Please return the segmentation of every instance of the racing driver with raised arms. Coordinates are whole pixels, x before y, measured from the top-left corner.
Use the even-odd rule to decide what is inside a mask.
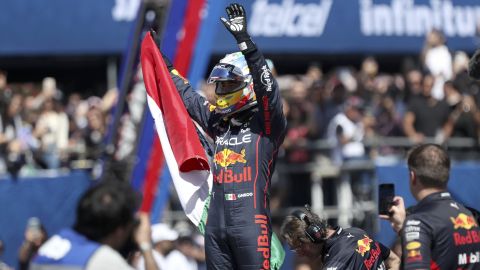
[[[283,141],[286,129],[286,121],[283,111],[278,86],[271,73],[263,56],[251,39],[247,31],[246,16],[243,6],[231,3],[226,9],[229,18],[221,18],[222,22],[236,40],[241,52],[228,54],[213,68],[207,82],[215,84],[216,105],[211,104],[203,97],[193,90],[190,84],[177,72],[169,61],[163,56],[189,115],[216,141],[212,170],[213,176],[213,185],[205,235],[205,242],[207,269],[270,269],[271,243],[272,232],[269,205],[269,187],[274,168],[278,150]]]

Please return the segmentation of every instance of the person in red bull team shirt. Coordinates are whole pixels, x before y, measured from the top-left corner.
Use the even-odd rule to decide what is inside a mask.
[[[319,266],[326,270],[362,270],[399,269],[400,263],[400,258],[388,248],[373,239],[364,231],[358,228],[348,228],[344,229],[340,227],[333,228],[329,226],[323,221],[306,206],[306,211],[298,210],[294,211],[291,215],[287,216],[282,225],[282,235],[285,239],[292,250],[300,256],[309,258],[315,266]]]
[[[402,261],[404,269],[438,269],[447,270],[480,269],[480,229],[473,213],[461,204],[455,201],[447,191],[447,184],[449,179],[450,165],[450,160],[446,151],[438,145],[432,144],[426,144],[415,147],[411,150],[408,157],[409,181],[410,189],[418,204],[411,208],[407,216],[406,213],[403,198],[399,196],[394,197],[394,204],[390,207],[390,216],[379,216],[390,221],[394,230],[400,235],[402,248]]]
[[[278,86],[267,64],[263,55],[252,41],[247,31],[246,16],[243,6],[231,3],[226,9],[228,18],[221,18],[224,25],[237,41],[240,51],[228,54],[215,65],[208,79],[208,83],[216,83],[215,94],[216,104],[211,104],[203,97],[193,90],[191,86],[174,68],[168,59],[163,56],[178,91],[189,114],[214,141],[213,166],[213,185],[205,235],[206,263],[208,269],[270,269],[272,229],[269,206],[269,190],[270,180],[274,170],[278,150],[284,139],[286,128],[286,120],[284,115]]]

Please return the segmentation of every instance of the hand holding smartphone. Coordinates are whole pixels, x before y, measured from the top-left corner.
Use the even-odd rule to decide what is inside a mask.
[[[387,183],[383,184],[380,184],[378,190],[379,199],[378,202],[378,210],[380,215],[389,215],[389,209],[393,204],[394,203],[395,191],[394,184],[392,183]]]
[[[32,242],[36,242],[40,239],[41,239],[42,234],[41,229],[41,224],[40,220],[36,217],[30,217],[27,223],[26,234],[26,240]]]

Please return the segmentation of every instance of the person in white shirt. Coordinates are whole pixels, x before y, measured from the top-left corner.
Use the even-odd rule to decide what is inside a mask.
[[[432,97],[438,100],[442,100],[444,96],[443,86],[446,81],[452,79],[453,73],[452,56],[448,48],[445,44],[445,39],[443,35],[440,31],[434,29],[428,33],[426,39],[422,54],[425,68],[430,72],[435,79],[434,85],[432,89]]]
[[[365,149],[362,141],[364,136],[364,129],[362,121],[364,104],[363,100],[355,96],[352,96],[345,101],[344,106],[344,110],[333,117],[327,128],[327,139],[333,146],[331,158],[334,163],[338,165],[341,165],[345,159],[356,158],[360,158],[365,156]]]
[[[327,129],[327,138],[332,146],[331,158],[333,163],[339,167],[345,164],[346,161],[352,162],[357,162],[366,158],[366,153],[363,141],[364,136],[363,115],[364,103],[362,99],[356,96],[351,96],[345,101],[343,111],[339,112],[330,122]],[[351,211],[354,199],[352,195],[354,192],[358,199],[367,199],[371,190],[371,183],[367,173],[360,171],[359,172],[345,173],[341,174],[340,181],[336,181],[337,198],[342,198],[338,203],[340,214],[338,221],[339,225],[348,227],[353,216]]]
[[[176,242],[176,248],[170,252],[166,258],[169,267],[168,270],[172,269],[172,270],[176,269],[189,270],[198,270],[198,265],[196,259],[194,258],[196,251],[195,253],[196,248],[192,238],[189,236],[181,236]]]
[[[158,223],[151,226],[151,235],[153,246],[153,256],[159,268],[163,270],[174,269],[185,269],[181,267],[175,268],[171,268],[174,266],[169,264],[167,260],[167,256],[169,256],[171,252],[173,252],[175,248],[175,242],[178,238],[178,233],[174,230],[168,225],[163,223]],[[136,264],[136,270],[144,270],[145,268],[144,258],[140,257]]]

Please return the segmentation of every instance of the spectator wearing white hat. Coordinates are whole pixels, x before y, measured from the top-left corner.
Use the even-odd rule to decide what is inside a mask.
[[[175,242],[178,238],[178,233],[174,230],[168,225],[163,223],[159,223],[151,226],[152,239],[153,245],[153,255],[156,262],[159,268],[163,270],[174,269],[176,268],[170,268],[174,265],[170,265],[167,260],[167,255],[175,249]],[[136,265],[137,270],[145,270],[144,258],[142,256],[138,261]],[[183,269],[182,267],[177,269]]]

